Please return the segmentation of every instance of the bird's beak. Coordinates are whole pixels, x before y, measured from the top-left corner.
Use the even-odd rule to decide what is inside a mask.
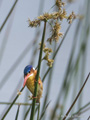
[[[27,79],[31,76],[33,76],[33,74],[29,74],[25,76],[24,79],[23,87],[25,87]]]
[[[26,75],[24,78],[23,88],[24,87],[25,87],[27,79],[28,79]]]

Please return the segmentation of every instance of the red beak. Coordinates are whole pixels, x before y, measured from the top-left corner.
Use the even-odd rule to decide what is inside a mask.
[[[25,76],[24,80],[23,87],[25,87],[27,79],[27,76]]]
[[[25,76],[24,79],[23,87],[25,87],[26,83],[27,80],[30,75],[31,74],[29,74]]]
[[[24,77],[24,80],[23,87],[25,87],[27,79],[33,74],[30,73]]]

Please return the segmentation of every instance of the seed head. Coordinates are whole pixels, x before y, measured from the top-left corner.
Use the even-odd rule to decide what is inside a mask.
[[[47,65],[50,67],[52,67],[52,65],[54,61],[53,59],[48,59],[48,61]]]

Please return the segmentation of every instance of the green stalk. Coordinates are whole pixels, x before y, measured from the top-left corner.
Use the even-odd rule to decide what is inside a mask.
[[[89,38],[88,39],[89,35],[88,30],[90,21],[89,20],[89,13],[90,15],[89,11],[90,5],[89,3],[90,1],[89,0],[85,1],[86,6],[85,4],[86,7],[84,15],[85,17],[83,21],[83,25],[84,29],[82,29],[81,40],[82,43],[81,46],[82,57],[81,61],[82,59],[81,70],[80,69],[81,72],[80,85],[81,86],[83,82],[84,75],[85,71],[86,61],[87,53],[86,55],[87,51],[87,47]],[[82,103],[82,95],[81,95],[78,102],[78,108],[80,108]]]
[[[19,94],[18,94],[13,101],[5,113],[1,119],[1,120],[5,120],[4,119],[12,107],[19,96]],[[20,92],[22,92],[24,88],[25,87],[21,88]]]
[[[86,110],[90,109],[90,102],[87,103],[87,104],[82,107],[76,112],[72,114],[70,118],[66,119],[68,120],[72,120],[72,119],[76,117],[74,116],[78,116],[82,114],[84,110],[85,111],[88,111]]]
[[[14,7],[15,9],[16,3],[19,1],[17,0],[16,0],[13,5],[11,9],[5,19],[1,27],[0,28],[0,32],[1,32],[5,24],[13,11]]]
[[[38,109],[38,113],[37,120],[39,120],[40,112],[40,104],[39,102]]]
[[[31,105],[26,112],[23,120],[26,120],[28,114],[31,108]]]
[[[21,105],[26,106],[31,105],[33,104],[27,103],[14,103],[14,105]],[[13,103],[11,102],[0,102],[1,105],[6,105],[4,104],[8,105],[11,105]]]
[[[3,37],[2,42],[0,50],[0,64],[1,64],[5,50],[6,46],[8,42],[8,40],[11,30],[14,18],[15,14],[13,14],[12,19],[10,19],[6,29],[5,31],[4,38]]]
[[[20,109],[20,105],[18,105],[18,107],[16,115],[15,120],[18,120],[19,111]]]
[[[49,101],[44,108],[44,109],[41,115],[39,120],[41,120],[45,114],[46,111],[51,101]]]
[[[46,20],[44,23],[44,26],[42,38],[40,51],[38,64],[38,68],[37,72],[35,85],[34,96],[35,98],[37,96],[37,92],[38,82],[40,70],[41,63],[42,55],[43,47],[45,35],[46,27]],[[31,113],[30,120],[34,120],[35,107],[36,99],[33,99],[32,108]]]

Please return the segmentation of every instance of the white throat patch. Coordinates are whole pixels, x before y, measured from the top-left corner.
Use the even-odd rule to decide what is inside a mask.
[[[28,76],[28,77],[33,76],[33,73]]]

